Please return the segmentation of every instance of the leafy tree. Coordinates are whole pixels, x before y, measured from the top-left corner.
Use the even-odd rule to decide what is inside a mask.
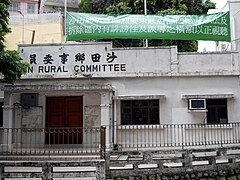
[[[90,0],[83,0],[85,1],[81,1],[81,3],[79,5],[79,10],[80,12],[91,13],[92,11],[92,1]]]
[[[8,22],[9,14],[7,10],[7,8],[10,4],[10,1],[6,0],[1,0],[0,5],[0,19],[1,17],[0,22],[0,51],[1,53],[4,49],[4,43],[3,45],[4,40],[4,36],[8,33],[10,32],[10,30],[8,26]]]
[[[13,83],[18,79],[20,79],[21,75],[26,73],[27,71],[28,63],[24,62],[22,62],[18,52],[16,51],[10,51],[6,50],[8,51],[2,51],[0,54],[0,71],[4,76],[5,81],[9,83]]]
[[[7,9],[10,4],[10,1],[8,0],[1,0],[0,5],[0,71],[4,76],[4,80],[8,83],[13,83],[18,79],[20,79],[21,75],[27,71],[28,63],[24,62],[22,62],[20,57],[17,51],[8,51],[4,50],[4,38],[6,34],[10,32],[10,29],[8,25],[9,14]]]
[[[133,11],[132,10],[128,5],[130,3],[126,2],[119,2],[119,3],[115,5],[111,5],[106,8],[106,10],[108,13],[109,14],[129,14]]]
[[[200,0],[147,0],[147,6],[148,14],[168,15],[173,14],[173,15],[180,14],[186,14],[195,15],[206,14],[209,9],[215,8],[215,3],[213,3],[209,0],[204,0],[206,1]],[[80,12],[87,12],[105,14],[144,14],[144,0],[82,0],[79,6]],[[197,50],[197,41],[181,40],[169,40],[153,39],[149,39],[149,46],[160,46],[173,45],[177,45],[180,52],[184,52],[188,51],[189,52]],[[117,47],[136,46],[143,46],[143,41],[139,39],[113,39],[113,45]]]
[[[100,14],[105,13],[103,14],[107,13],[106,8],[112,4],[114,2],[111,0],[82,0],[80,4],[79,5],[79,11],[82,12],[89,13]]]

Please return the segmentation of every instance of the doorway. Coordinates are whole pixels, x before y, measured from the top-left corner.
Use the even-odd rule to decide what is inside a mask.
[[[82,131],[83,123],[83,97],[81,96],[68,96],[66,97],[47,97],[46,102],[46,128],[45,139],[46,144],[82,144],[83,134],[83,129]]]

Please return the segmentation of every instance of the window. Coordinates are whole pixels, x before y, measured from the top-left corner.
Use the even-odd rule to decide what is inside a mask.
[[[3,102],[0,102],[0,127],[3,127]]]
[[[207,116],[207,123],[210,124],[228,123],[227,108],[227,99],[207,99],[206,101],[207,111],[208,109]]]
[[[9,7],[9,9],[8,7],[9,11],[19,11],[20,9],[20,3],[18,2],[12,2]]]
[[[159,124],[159,100],[122,100],[121,103],[121,124],[124,125],[142,125],[155,124]]]
[[[27,13],[31,13],[31,14],[35,13],[35,4],[31,3],[28,3],[27,6]]]

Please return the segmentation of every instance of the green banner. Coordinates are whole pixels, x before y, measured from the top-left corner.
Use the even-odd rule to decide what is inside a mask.
[[[67,41],[73,41],[91,39],[113,39],[117,38],[126,39],[168,39],[191,40],[202,40],[225,41],[230,41],[230,21],[229,12],[225,13],[219,13],[207,15],[168,15],[164,16],[152,15],[117,15],[115,16],[99,14],[79,13],[68,12],[67,15],[66,29],[67,31]]]

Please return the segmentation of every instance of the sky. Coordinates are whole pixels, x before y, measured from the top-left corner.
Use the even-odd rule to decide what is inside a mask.
[[[227,0],[211,0],[212,2],[216,3],[217,9],[221,10],[220,9],[227,3]]]
[[[199,52],[206,51],[216,51],[216,42],[212,41],[198,41],[198,50]],[[212,0],[210,1],[216,3],[216,10],[213,10],[209,12],[214,13],[218,12],[224,7],[228,0]],[[227,5],[224,9],[224,11],[228,11],[228,7]],[[222,44],[226,44],[226,48],[227,47],[230,47],[228,46],[227,45],[227,43],[224,43]]]

